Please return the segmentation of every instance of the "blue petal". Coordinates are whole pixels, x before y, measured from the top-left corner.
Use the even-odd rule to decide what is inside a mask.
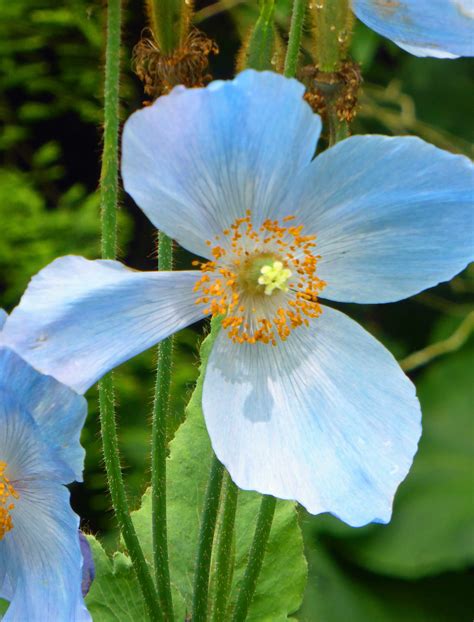
[[[0,308],[0,331],[1,331],[5,322],[7,318],[7,314],[4,310]]]
[[[450,58],[457,56],[474,56],[474,5],[471,0],[399,0],[391,2],[384,0],[353,0],[353,8],[358,18],[374,30],[416,55]]]
[[[214,450],[238,486],[281,498],[298,500],[311,513],[331,512],[352,526],[360,526],[373,521],[389,522],[394,493],[410,468],[420,434],[420,410],[414,387],[387,350],[356,323],[340,312],[325,307],[321,316],[306,329],[294,330],[287,341],[273,346],[262,344],[235,345],[223,331],[218,335],[209,359],[203,388],[203,410]]]
[[[41,432],[33,417],[26,407],[24,398],[9,387],[0,387],[0,459],[8,464],[8,476],[11,481],[24,480],[33,480],[39,477],[48,480],[53,480],[63,484],[67,484],[73,481],[74,475],[70,468],[62,459],[55,446],[55,442],[49,442]]]
[[[82,600],[81,587],[82,560],[77,532],[80,521],[70,508],[68,491],[63,484],[70,481],[70,469],[59,459],[55,448],[46,442],[33,418],[23,407],[21,397],[11,390],[0,390],[0,455],[7,464],[6,473],[19,496],[14,502],[15,506],[11,511],[13,527],[0,542],[0,576],[6,576],[2,586],[2,595],[9,597],[10,605],[3,622],[43,622],[47,620],[66,622],[73,622],[91,620]]]
[[[294,203],[299,206],[300,221],[305,223],[305,232],[317,234],[317,251],[321,256],[317,275],[328,283],[321,296],[332,300],[363,303],[390,302],[405,298],[453,277],[474,258],[473,164],[466,157],[450,154],[414,137],[392,138],[377,136],[356,136],[343,141],[316,158],[295,181]]]
[[[204,89],[185,89],[179,86],[168,96],[159,98],[153,105],[133,114],[125,125],[123,139],[122,174],[125,188],[158,229],[162,229],[186,248],[202,256],[208,256],[209,250],[204,241],[219,234],[250,208],[257,222],[265,217],[283,201],[296,171],[310,161],[313,157],[321,126],[320,120],[303,100],[304,87],[296,81],[271,72],[256,72],[248,69],[229,82],[214,82]]]
[[[18,487],[20,497],[15,508],[14,527],[0,543],[0,549],[13,589],[13,595],[4,622],[43,622],[47,621],[75,622],[92,620],[84,605],[81,588],[82,574],[82,559],[77,532],[79,524],[79,518],[71,509],[69,501],[69,491],[61,484],[39,480],[28,481],[28,487]]]
[[[56,260],[33,278],[20,303],[12,312],[6,322],[3,333],[6,343],[37,369],[82,393],[109,370],[175,332],[202,318],[202,306],[195,304],[196,295],[192,287],[201,276],[201,272],[154,272],[144,273],[133,271],[114,261],[90,261],[80,257],[68,256]]]
[[[17,396],[22,408],[30,413],[37,424],[43,437],[49,444],[53,444],[59,453],[60,458],[68,465],[73,472],[71,480],[82,481],[82,475],[85,451],[80,444],[80,437],[87,413],[87,403],[84,398],[53,378],[39,373],[14,352],[7,348],[0,347],[0,391],[11,392]]]
[[[95,577],[95,566],[90,545],[87,539],[83,533],[79,531],[80,546],[83,560],[82,571],[82,581],[81,586],[83,598],[87,595],[90,589],[92,583]]]

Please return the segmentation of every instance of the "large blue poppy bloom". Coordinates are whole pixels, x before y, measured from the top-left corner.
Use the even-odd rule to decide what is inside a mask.
[[[207,259],[197,271],[146,273],[132,271],[115,261],[91,261],[78,257],[59,258],[33,278],[21,302],[5,325],[8,341],[38,368],[82,392],[111,368],[209,313],[223,315],[223,328],[213,346],[204,380],[203,411],[215,452],[240,487],[300,501],[311,513],[330,512],[352,525],[389,521],[394,492],[409,470],[420,434],[420,411],[414,387],[387,350],[348,316],[316,301],[318,294],[341,302],[376,303],[397,301],[448,279],[464,268],[472,256],[472,166],[469,159],[444,152],[418,139],[359,136],[347,139],[313,159],[322,123],[302,99],[303,85],[273,73],[247,70],[230,82],[214,82],[204,89],[178,89],[130,117],[124,129],[122,173],[126,188],[153,223],[190,251]]]
[[[85,418],[86,406],[84,398],[52,378],[40,374],[10,349],[0,346],[0,597],[10,601],[9,608],[3,618],[4,622],[43,622],[47,621],[76,622],[91,620],[83,601],[81,587],[83,565],[78,532],[79,519],[70,507],[68,490],[64,485],[81,478],[83,454],[79,444],[79,435]]]
[[[428,56],[440,58],[455,58],[461,56],[474,56],[474,0],[352,0],[353,8],[358,18],[375,31],[390,39],[404,49],[417,56]]]

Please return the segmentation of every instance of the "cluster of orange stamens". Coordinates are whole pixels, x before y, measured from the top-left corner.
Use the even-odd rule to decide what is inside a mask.
[[[276,345],[278,338],[285,340],[293,329],[309,323],[309,319],[319,317],[321,310],[316,298],[326,283],[316,277],[316,268],[319,256],[314,253],[315,236],[302,234],[303,226],[294,225],[295,216],[287,216],[280,221],[267,219],[256,229],[252,223],[251,212],[247,211],[245,217],[239,218],[219,236],[208,242],[214,260],[202,263],[197,261],[193,265],[199,265],[203,273],[194,290],[200,294],[195,303],[204,305],[204,313],[214,317],[223,316],[222,326],[234,343],[252,343],[261,342]],[[266,296],[265,287],[258,283],[262,267],[276,264],[285,268],[285,274],[291,274],[284,291],[277,290]]]
[[[11,512],[14,508],[14,503],[12,503],[12,499],[18,499],[19,496],[5,473],[7,466],[5,462],[0,461],[0,542],[6,534],[13,528]]]

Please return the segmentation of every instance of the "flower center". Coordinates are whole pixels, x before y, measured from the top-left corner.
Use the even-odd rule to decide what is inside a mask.
[[[277,344],[277,338],[285,341],[292,329],[309,324],[309,319],[317,317],[322,312],[316,298],[319,292],[326,284],[315,275],[319,255],[314,254],[315,236],[302,235],[303,226],[294,226],[295,216],[287,216],[280,221],[266,220],[257,228],[253,225],[250,210],[245,217],[237,219],[230,227],[212,241],[208,241],[214,260],[202,263],[197,260],[193,265],[199,265],[203,273],[194,290],[200,294],[195,303],[204,305],[204,313],[223,317],[222,325],[234,343],[254,343],[259,342]]]
[[[287,284],[288,279],[292,276],[292,272],[287,268],[285,268],[282,262],[276,259],[271,265],[267,264],[263,265],[260,271],[261,276],[259,276],[258,281],[259,285],[265,286],[264,291],[265,295],[271,296],[275,289],[285,292],[289,291]]]
[[[8,465],[4,462],[0,461],[0,541],[4,538],[5,534],[9,532],[13,527],[11,512],[15,506],[12,502],[13,498],[18,500],[19,496],[8,478],[5,474]]]

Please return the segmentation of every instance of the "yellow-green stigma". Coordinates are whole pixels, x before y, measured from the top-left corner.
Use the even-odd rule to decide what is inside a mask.
[[[292,272],[287,268],[283,264],[281,261],[275,260],[271,265],[267,264],[261,267],[258,282],[259,285],[265,286],[264,293],[268,296],[272,295],[275,289],[280,290],[287,293],[289,289],[287,283],[288,279],[292,276]]]

